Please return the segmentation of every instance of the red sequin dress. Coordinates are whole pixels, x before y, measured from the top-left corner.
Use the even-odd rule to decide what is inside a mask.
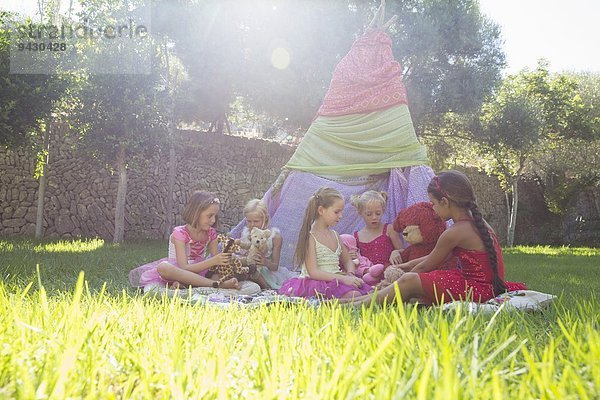
[[[486,251],[469,250],[457,247],[453,251],[453,255],[458,258],[461,268],[445,270],[436,270],[419,274],[425,295],[423,301],[429,303],[446,303],[455,300],[468,300],[478,302],[485,302],[494,297],[492,284],[493,274],[488,255]],[[497,268],[499,276],[504,280],[504,262],[501,248],[495,234],[490,231],[497,256]],[[508,291],[519,290],[526,290],[525,284],[516,282],[505,282]]]
[[[359,249],[361,255],[368,258],[373,264],[382,264],[385,266],[391,265],[389,259],[394,248],[394,246],[390,238],[387,234],[388,224],[384,224],[382,234],[369,242],[360,242],[358,235],[358,231],[353,232],[356,240],[358,249]]]

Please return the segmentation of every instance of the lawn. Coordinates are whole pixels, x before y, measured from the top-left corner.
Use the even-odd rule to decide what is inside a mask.
[[[495,315],[471,315],[460,309],[454,312],[400,305],[354,309],[337,306],[277,305],[255,309],[222,309],[190,304],[175,299],[143,297],[128,287],[126,276],[129,269],[165,255],[165,242],[138,242],[115,246],[99,240],[37,241],[21,239],[0,239],[1,306],[0,398],[253,398],[260,399],[415,398],[426,399],[469,398],[530,398],[589,399],[600,397],[599,283],[600,249],[533,247],[515,247],[505,252],[509,280],[525,281],[531,289],[559,295],[552,307],[539,313],[501,312]]]

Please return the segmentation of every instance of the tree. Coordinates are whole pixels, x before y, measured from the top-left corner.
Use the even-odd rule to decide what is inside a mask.
[[[582,138],[569,138],[546,144],[536,156],[533,162],[533,171],[539,177],[544,186],[544,195],[549,208],[553,212],[557,214],[563,214],[567,209],[573,197],[585,189],[598,185],[600,181],[600,75],[592,73],[570,73],[566,76],[577,84],[577,92],[584,105],[583,111],[575,112],[573,117],[580,125],[587,126],[586,132],[589,133]]]
[[[160,68],[152,70],[149,74],[137,73],[96,73],[99,65],[111,66],[106,64],[106,58],[129,61],[129,57],[140,55],[122,51],[122,44],[99,40],[87,42],[88,47],[80,55],[81,67],[86,72],[85,80],[78,89],[79,106],[75,114],[81,134],[80,146],[88,149],[93,156],[114,168],[119,178],[115,211],[115,228],[113,240],[116,244],[122,241],[124,236],[124,218],[127,189],[127,166],[138,156],[151,155],[155,153],[160,142],[165,137],[167,108],[164,96],[164,83],[158,72]],[[144,2],[129,1],[128,4],[118,0],[108,1],[89,0],[79,17],[110,22],[125,20],[130,17],[129,7],[138,6]],[[135,51],[146,51],[151,58],[152,65],[160,65],[161,60],[156,57],[158,53],[155,41],[150,36],[142,43],[135,43]]]
[[[50,158],[49,138],[52,115],[56,110],[70,82],[69,76],[57,74],[31,74],[26,70],[16,69],[15,73],[11,73],[10,62],[10,52],[14,50],[13,61],[18,57],[29,57],[29,62],[44,64],[35,54],[18,54],[18,46],[19,40],[18,29],[30,26],[38,26],[42,23],[45,15],[44,6],[40,4],[40,24],[36,24],[29,19],[25,19],[11,13],[0,11],[0,74],[3,78],[0,82],[0,98],[4,99],[0,107],[0,145],[12,147],[31,147],[36,155],[36,179],[38,179],[38,192],[35,237],[41,237],[42,233],[44,202],[46,183],[46,166]]]
[[[532,157],[544,148],[560,142],[567,138],[589,138],[593,133],[589,120],[583,117],[589,112],[578,93],[576,83],[566,75],[551,75],[542,61],[534,71],[525,70],[516,75],[507,77],[495,94],[482,107],[480,116],[476,118],[470,129],[475,141],[480,145],[477,149],[482,157],[478,163],[487,173],[498,177],[505,192],[509,217],[507,240],[509,246],[513,246],[518,206],[518,182],[531,163]]]

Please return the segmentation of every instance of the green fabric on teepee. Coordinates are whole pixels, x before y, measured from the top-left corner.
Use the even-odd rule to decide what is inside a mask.
[[[404,103],[385,110],[370,113],[328,117],[320,116],[314,120],[296,151],[284,168],[300,170],[323,176],[352,177],[385,173],[391,169],[417,165],[429,165],[426,148],[417,139],[408,108]]]

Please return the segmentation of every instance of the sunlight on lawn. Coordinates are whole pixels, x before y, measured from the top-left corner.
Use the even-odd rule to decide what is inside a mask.
[[[515,246],[515,247],[503,249],[503,252],[507,254],[527,254],[544,255],[557,256],[561,255],[586,256],[590,257],[600,255],[600,248],[593,248],[581,247],[573,248],[566,246],[557,247],[543,246]]]
[[[47,243],[38,245],[33,248],[35,252],[39,253],[50,252],[48,253],[59,252],[82,253],[96,250],[104,246],[104,240],[95,238],[97,239],[93,239],[61,241],[53,243]]]
[[[0,241],[0,251],[3,252],[10,252],[14,250],[14,244],[6,241]]]

